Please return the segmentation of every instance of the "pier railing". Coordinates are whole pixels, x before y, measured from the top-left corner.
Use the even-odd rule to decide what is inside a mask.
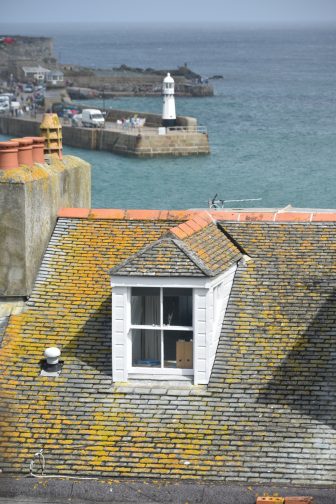
[[[148,127],[144,126],[140,127],[136,126],[128,126],[120,125],[113,123],[106,123],[106,129],[117,131],[121,131],[126,132],[131,134],[152,135],[171,135],[183,133],[184,134],[207,134],[208,132],[206,126],[186,126],[164,127]]]

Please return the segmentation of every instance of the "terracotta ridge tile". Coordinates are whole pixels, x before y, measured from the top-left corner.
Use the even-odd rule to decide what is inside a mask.
[[[275,216],[275,221],[278,222],[310,222],[310,218],[311,212],[277,212]]]
[[[322,221],[323,222],[336,222],[336,212],[312,212],[311,219],[312,222]]]
[[[57,213],[57,217],[62,218],[88,218],[90,211],[90,209],[82,208],[61,208]]]
[[[287,210],[267,211],[267,209],[263,211],[239,210],[240,211],[230,210],[163,210],[141,209],[99,209],[77,208],[62,208],[57,213],[57,217],[68,218],[112,219],[133,220],[172,220],[183,221],[180,225],[172,228],[171,230],[174,234],[178,227],[187,224],[182,229],[183,237],[189,236],[216,220],[242,222],[254,222],[258,221],[279,222],[336,222],[336,211],[317,211],[311,210],[303,211]]]
[[[127,209],[125,212],[125,219],[130,220],[159,220],[160,214],[160,210],[132,209]]]
[[[215,221],[211,214],[206,211],[202,212],[198,211],[185,222],[174,227],[170,229],[170,232],[180,238],[185,238],[191,236]]]
[[[125,219],[125,216],[126,210],[120,209],[91,209],[89,216],[90,219]]]
[[[245,222],[261,221],[276,222],[336,222],[336,212],[320,211],[321,212],[307,211],[249,211],[245,212],[240,210],[238,211],[211,211],[212,216],[218,220],[226,221]]]

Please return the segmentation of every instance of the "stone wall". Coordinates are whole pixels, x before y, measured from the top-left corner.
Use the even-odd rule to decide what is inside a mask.
[[[12,136],[18,138],[25,136],[33,136],[40,135],[40,122],[36,120],[32,119],[20,119],[13,117],[0,116],[0,130],[1,134]]]
[[[90,165],[80,159],[73,156],[65,156],[63,162],[55,157],[49,159],[50,164],[35,164],[32,168],[25,166],[10,170],[0,170],[0,293],[0,297],[30,296],[43,256],[56,222],[56,216],[59,209],[63,207],[91,207],[91,180]]]
[[[162,155],[173,156],[181,156],[207,154],[210,153],[208,138],[208,134],[198,133],[186,133],[180,132],[175,134],[161,135],[144,135],[138,138],[135,154],[140,157],[150,157]]]

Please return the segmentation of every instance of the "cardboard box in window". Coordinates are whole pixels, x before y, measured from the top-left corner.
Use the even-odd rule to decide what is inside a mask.
[[[193,341],[178,340],[176,343],[176,368],[191,369],[193,366]]]

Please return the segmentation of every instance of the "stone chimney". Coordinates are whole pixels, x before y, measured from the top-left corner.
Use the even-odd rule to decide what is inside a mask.
[[[31,292],[46,248],[55,225],[58,211],[64,207],[91,208],[91,169],[89,164],[75,156],[62,156],[62,144],[52,144],[52,139],[46,140],[42,137],[26,137],[0,143],[0,297],[28,297]],[[57,142],[63,134],[57,125]],[[45,147],[49,154],[44,154]],[[49,127],[49,133],[54,133]]]

